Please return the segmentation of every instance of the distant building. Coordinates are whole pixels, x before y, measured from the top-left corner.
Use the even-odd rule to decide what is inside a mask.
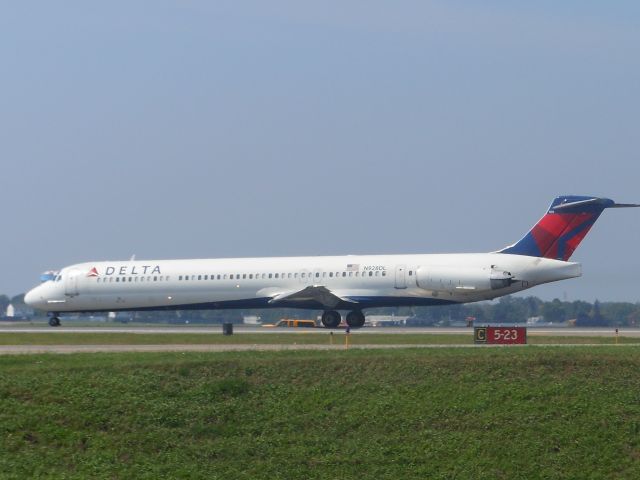
[[[376,327],[393,326],[402,326],[406,325],[406,321],[408,316],[384,315],[370,315],[366,317],[366,324],[372,326]]]
[[[243,317],[243,322],[244,324],[253,325],[257,325],[261,324],[261,317],[256,315],[246,315],[244,316]]]
[[[25,320],[33,316],[33,311],[27,307],[20,305],[16,306],[10,303],[6,308],[4,317],[0,317],[9,320]]]
[[[544,317],[542,316],[533,316],[528,318],[527,319],[526,324],[529,325],[534,325],[539,324],[544,322]]]

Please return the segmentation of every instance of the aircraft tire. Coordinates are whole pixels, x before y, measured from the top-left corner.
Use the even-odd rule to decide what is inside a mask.
[[[49,325],[53,327],[57,327],[60,326],[60,319],[57,317],[51,317],[49,320]]]
[[[358,310],[355,310],[348,313],[346,317],[346,322],[349,327],[355,328],[359,328],[364,326],[365,322],[365,317],[362,311]]]
[[[325,311],[322,316],[321,321],[323,325],[327,328],[334,328],[338,327],[341,321],[341,316],[339,312],[335,311]]]

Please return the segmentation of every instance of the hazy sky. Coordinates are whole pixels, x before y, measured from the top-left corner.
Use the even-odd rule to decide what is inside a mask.
[[[562,194],[604,195],[622,202],[640,202],[640,2],[392,1],[127,1],[100,2],[0,1],[0,201],[3,208],[0,247],[0,293],[17,294],[37,284],[41,271],[89,260],[211,257],[377,253],[424,253],[492,251],[518,240],[541,215],[555,196]],[[640,211],[607,210],[572,259],[584,263],[584,277],[528,291],[544,298],[640,301]]]

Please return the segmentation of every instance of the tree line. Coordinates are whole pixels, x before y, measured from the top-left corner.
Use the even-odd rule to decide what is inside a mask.
[[[459,320],[473,319],[475,324],[516,323],[524,323],[531,319],[540,323],[549,323],[556,324],[569,323],[576,326],[640,326],[640,303],[622,302],[601,302],[597,300],[592,303],[580,300],[572,301],[563,301],[556,299],[549,301],[544,301],[534,296],[524,297],[505,296],[496,301],[438,307],[428,307],[414,308],[412,312],[417,319],[424,318],[426,323],[441,324],[449,324]]]

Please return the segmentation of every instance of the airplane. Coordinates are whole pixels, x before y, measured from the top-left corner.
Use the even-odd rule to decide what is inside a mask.
[[[639,204],[619,204],[608,198],[566,195],[555,198],[546,213],[521,240],[500,250],[487,253],[373,255],[244,258],[219,259],[100,261],[72,265],[44,277],[44,281],[26,294],[24,303],[48,313],[50,326],[59,326],[61,313],[248,308],[277,308],[284,307],[322,310],[321,323],[328,328],[336,328],[342,321],[341,311],[347,311],[345,322],[350,327],[362,327],[365,323],[364,309],[377,307],[446,305],[489,300],[514,293],[542,284],[581,276],[581,263],[567,261],[603,211],[609,208],[639,207]]]

